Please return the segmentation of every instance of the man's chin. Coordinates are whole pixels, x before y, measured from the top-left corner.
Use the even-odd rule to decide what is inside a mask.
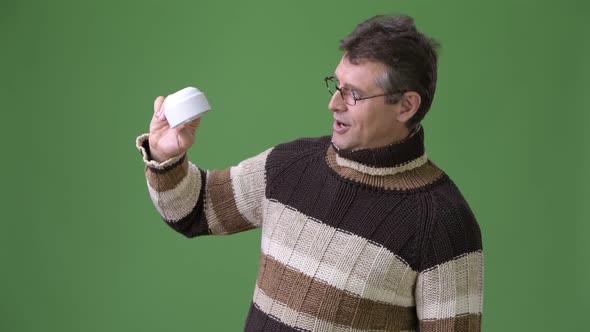
[[[332,142],[338,149],[342,149],[342,150],[351,148],[352,146],[351,142],[350,142],[342,137],[343,136],[336,133],[335,132],[332,136]]]

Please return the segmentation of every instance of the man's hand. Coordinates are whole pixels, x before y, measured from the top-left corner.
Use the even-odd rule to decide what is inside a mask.
[[[150,129],[149,142],[151,158],[156,161],[161,162],[171,158],[184,154],[188,149],[194,143],[196,130],[200,123],[200,118],[194,120],[176,128],[171,128],[168,123],[164,114],[164,110],[163,103],[166,97],[160,96],[154,100],[154,113],[150,125]]]

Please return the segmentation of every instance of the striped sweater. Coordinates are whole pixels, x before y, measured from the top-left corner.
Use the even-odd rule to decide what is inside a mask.
[[[188,237],[229,234],[262,227],[259,271],[244,331],[480,331],[483,299],[483,259],[480,229],[467,203],[452,180],[426,156],[423,142],[424,134],[421,127],[405,141],[382,148],[350,151],[340,150],[331,143],[330,137],[303,139],[276,146],[225,170],[203,170],[188,161],[186,154],[160,163],[149,159],[148,133],[138,137],[136,144],[143,156],[149,193],[157,210],[169,226]]]

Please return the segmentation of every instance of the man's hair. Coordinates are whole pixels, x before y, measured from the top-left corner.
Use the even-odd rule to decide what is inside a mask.
[[[437,50],[440,46],[438,42],[417,31],[413,18],[404,15],[390,16],[379,15],[371,18],[361,23],[346,37],[340,41],[340,49],[346,51],[347,58],[351,63],[356,64],[363,60],[377,61],[386,64],[389,70],[375,82],[387,93],[392,93],[385,98],[386,102],[393,104],[399,102],[401,94],[392,94],[398,92],[415,91],[421,96],[421,103],[416,113],[408,122],[408,127],[413,128],[420,123],[430,108],[435,94],[437,75]]]

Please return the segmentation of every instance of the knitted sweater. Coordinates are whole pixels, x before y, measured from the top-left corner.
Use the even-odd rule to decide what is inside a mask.
[[[331,143],[330,137],[301,139],[271,148],[226,170],[203,170],[188,161],[186,154],[160,163],[150,160],[147,134],[138,137],[136,144],[143,155],[149,192],[157,210],[168,225],[188,237],[234,233],[262,227],[261,252],[258,275],[244,331],[480,331],[483,299],[483,259],[480,229],[469,206],[452,180],[426,156],[423,141],[424,133],[421,127],[405,141],[382,148],[350,151],[340,150]]]

